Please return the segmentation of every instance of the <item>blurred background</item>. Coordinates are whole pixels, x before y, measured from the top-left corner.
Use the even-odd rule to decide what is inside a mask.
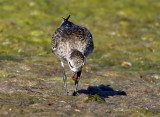
[[[67,1],[65,0],[39,0],[35,1],[31,0],[24,1],[20,0],[15,1],[5,0],[0,0],[0,60],[17,60],[35,56],[52,56],[51,50],[50,46],[51,38],[54,32],[60,25],[62,21],[62,17],[67,17],[70,13],[71,17],[70,20],[76,24],[81,25],[86,27],[90,30],[93,35],[95,45],[95,49],[89,60],[94,66],[107,68],[108,67],[113,70],[119,69],[119,67],[124,66],[130,66],[129,70],[156,70],[160,69],[160,38],[160,4],[159,0],[121,0],[123,1],[115,0],[96,0],[88,1],[84,0],[80,1],[72,0]]]

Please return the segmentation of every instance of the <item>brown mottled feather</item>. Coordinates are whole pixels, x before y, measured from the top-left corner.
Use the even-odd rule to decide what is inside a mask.
[[[52,49],[55,54],[60,58],[66,60],[71,51],[71,50],[76,49],[79,51],[86,57],[93,51],[94,47],[92,39],[92,36],[90,32],[84,27],[76,25],[72,23],[72,26],[70,27],[66,27],[62,26],[58,28],[55,32],[53,37],[52,38]]]

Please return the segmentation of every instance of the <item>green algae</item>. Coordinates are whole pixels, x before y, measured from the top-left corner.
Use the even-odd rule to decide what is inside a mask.
[[[34,113],[37,113],[40,112],[38,113],[43,112],[45,111],[42,109],[27,109],[19,107],[20,108],[16,107],[7,105],[1,105],[0,108],[1,106],[0,114],[2,117],[5,116],[20,117],[23,115]]]
[[[133,108],[129,110],[127,110],[116,112],[123,116],[124,115],[126,115],[134,117],[158,117],[159,115],[159,114],[152,112],[151,112],[146,109],[141,109]]]
[[[88,95],[88,99],[85,101],[86,103],[95,102],[103,102],[101,103],[105,102],[105,99],[96,94],[97,95]]]

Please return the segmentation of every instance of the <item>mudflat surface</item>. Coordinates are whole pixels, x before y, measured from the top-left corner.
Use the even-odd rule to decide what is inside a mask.
[[[111,0],[103,1],[92,0],[92,4],[88,1],[73,1],[48,0],[34,1],[30,0],[26,1],[17,0],[17,3],[10,0],[0,0],[0,86],[0,117],[86,117],[160,117],[160,111],[160,52],[160,19],[160,2],[157,0],[138,0],[132,1],[128,0],[116,1]],[[79,85],[79,96],[72,96],[74,88],[74,83],[71,79],[72,74],[66,63],[65,65],[68,78],[67,82],[70,96],[66,96],[64,92],[62,76],[62,69],[60,65],[60,61],[52,54],[50,46],[52,34],[54,33],[55,29],[59,27],[63,17],[67,17],[70,13],[71,19],[70,20],[79,25],[87,27],[93,35],[95,49],[91,55],[87,58],[87,62],[83,69],[82,76]]]
[[[64,93],[62,78],[60,77],[55,77],[56,73],[52,72],[52,65],[42,65],[24,64],[20,62],[15,62],[7,64],[8,62],[4,64],[5,68],[2,69],[7,69],[9,74],[8,77],[0,81],[0,105],[1,109],[0,112],[1,116],[9,116],[21,117],[22,115],[28,117],[35,117],[42,116],[46,117],[59,116],[65,116],[63,117],[72,116],[84,116],[88,117],[97,116],[101,117],[102,116],[152,116],[159,116],[160,110],[159,111],[160,106],[159,102],[160,92],[159,83],[160,77],[160,73],[151,73],[140,76],[134,73],[130,72],[114,72],[108,71],[102,73],[94,72],[93,73],[84,71],[82,77],[79,87],[79,96],[71,96],[74,89],[74,82],[69,77],[68,82],[68,86],[70,90],[70,96],[66,96]],[[33,76],[33,73],[35,77],[32,78],[27,76]],[[58,69],[60,68],[55,66],[54,69]],[[33,69],[37,67],[38,71]],[[89,68],[92,69],[92,67]]]

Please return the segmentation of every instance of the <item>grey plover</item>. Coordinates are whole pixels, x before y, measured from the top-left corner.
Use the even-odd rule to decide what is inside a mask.
[[[61,25],[55,32],[52,38],[51,46],[52,48],[53,53],[60,58],[61,62],[61,65],[63,69],[63,75],[64,85],[67,95],[68,95],[67,83],[66,82],[67,78],[65,73],[64,62],[65,61],[67,61],[68,64],[70,69],[74,74],[72,77],[72,78],[75,82],[75,90],[73,93],[73,95],[77,95],[78,88],[78,84],[80,77],[82,69],[85,63],[86,57],[91,54],[94,48],[94,45],[92,40],[92,36],[88,29],[84,27],[77,25],[69,21],[70,15],[66,18],[63,18],[63,21]]]

